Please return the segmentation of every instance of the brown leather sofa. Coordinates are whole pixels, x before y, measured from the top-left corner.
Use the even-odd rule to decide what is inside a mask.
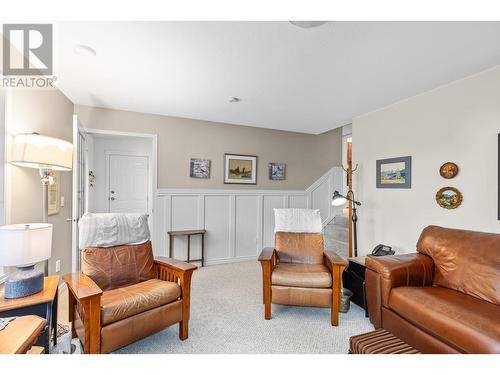
[[[366,287],[368,308],[370,319],[376,328],[384,328],[414,347],[424,353],[500,353],[500,234],[485,233],[430,226],[424,229],[417,244],[417,253],[382,257],[368,257],[366,261]]]
[[[69,320],[72,324],[73,337],[78,337],[83,344],[85,353],[107,353],[179,322],[179,336],[182,341],[188,338],[188,326],[190,307],[190,286],[192,273],[197,267],[191,264],[169,258],[160,258],[154,259],[150,241],[143,244],[118,246],[107,248],[86,248],[81,251],[81,272],[63,276],[69,291]]]
[[[275,248],[264,248],[259,257],[262,266],[263,276],[263,302],[265,306],[265,320],[271,319],[271,303],[277,304],[322,307],[331,307],[331,324],[337,327],[338,321],[342,272],[348,264],[345,260],[332,251],[324,250],[323,235],[318,233],[275,232]]]

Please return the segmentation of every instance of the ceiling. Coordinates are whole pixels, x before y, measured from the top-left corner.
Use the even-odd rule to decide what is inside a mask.
[[[59,88],[77,104],[284,130],[318,134],[349,123],[355,117],[452,81],[500,64],[500,22],[330,22],[314,28],[299,28],[288,22],[178,22],[74,22],[56,23],[54,27],[55,67]],[[75,44],[88,45],[97,52],[97,56],[82,56],[75,53]],[[236,103],[229,103],[227,98],[235,96],[242,100]]]

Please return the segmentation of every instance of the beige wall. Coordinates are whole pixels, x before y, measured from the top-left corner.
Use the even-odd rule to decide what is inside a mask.
[[[363,204],[359,209],[359,246],[361,255],[368,252],[379,242],[394,246],[399,252],[413,252],[420,232],[426,226],[432,224],[443,226],[500,233],[500,223],[497,219],[498,175],[497,137],[500,132],[500,66],[479,74],[450,84],[354,119],[353,124],[353,161],[359,164],[356,182],[358,197]],[[412,155],[412,189],[377,189],[375,181],[375,164],[377,159]],[[463,204],[454,211],[440,208],[435,201],[435,193],[444,186],[457,187],[463,193]],[[458,164],[460,171],[455,179],[447,180],[439,176],[439,167],[448,160]]]
[[[7,114],[6,129],[8,146],[13,135],[18,133],[35,132],[45,135],[72,141],[72,119],[74,107],[72,102],[58,90],[10,90],[7,95]],[[7,164],[6,186],[7,222],[12,223],[38,222],[42,220],[42,188],[38,170],[19,167]],[[53,224],[53,244],[52,257],[49,262],[49,273],[55,273],[55,261],[61,259],[61,274],[71,271],[71,222],[66,222],[66,218],[71,218],[72,172],[60,172],[61,180],[61,195],[65,197],[65,206],[60,208],[60,212],[55,215],[49,216],[49,222]]]
[[[199,188],[286,189],[305,189],[330,168],[341,164],[341,128],[317,136],[305,134],[242,126],[238,126],[188,119],[75,105],[75,109],[84,127],[91,128],[130,132],[158,134],[158,188]],[[257,185],[223,185],[223,156],[225,152],[254,155],[258,155]],[[189,158],[202,158],[211,160],[211,179],[194,179],[189,177]],[[268,162],[283,162],[287,164],[287,179],[283,181],[271,181],[268,177]]]

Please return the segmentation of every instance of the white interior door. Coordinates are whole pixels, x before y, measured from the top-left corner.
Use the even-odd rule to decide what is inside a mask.
[[[87,192],[86,175],[86,149],[85,132],[78,119],[77,115],[73,115],[73,160],[72,183],[72,219],[68,219],[72,221],[72,269],[74,272],[80,269],[80,262],[78,240],[78,221],[85,212]]]
[[[117,213],[117,212],[138,213],[148,213],[149,171],[149,158],[146,156],[141,156],[114,154],[109,154],[108,159],[108,174],[109,178],[108,189],[108,212]]]

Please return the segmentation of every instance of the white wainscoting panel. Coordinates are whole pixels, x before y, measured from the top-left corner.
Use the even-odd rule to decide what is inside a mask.
[[[252,258],[257,257],[261,248],[261,239],[262,215],[260,207],[260,196],[254,195],[239,195],[235,197],[235,242],[234,244],[235,252],[234,256],[239,259]]]
[[[234,210],[232,207],[232,196],[215,196],[205,196],[205,228],[207,232],[205,240],[207,263],[227,260],[234,257],[233,248],[231,238],[231,229],[233,221]]]
[[[264,246],[274,246],[274,208],[313,208],[320,209],[324,226],[342,209],[333,207],[330,204],[334,189],[341,191],[342,185],[342,168],[334,167],[304,191],[250,190],[224,190],[159,189],[155,200],[153,240],[154,252],[156,256],[169,256],[168,230],[206,229],[205,244],[206,265],[256,259]],[[175,239],[173,256],[178,259],[187,259],[187,240]],[[201,245],[199,236],[192,236],[191,241],[191,259],[200,258]]]

